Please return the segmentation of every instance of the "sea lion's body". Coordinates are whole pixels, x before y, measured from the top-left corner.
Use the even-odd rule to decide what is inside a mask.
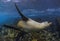
[[[28,29],[42,29],[49,26],[51,23],[46,22],[42,22],[40,23],[35,21],[31,19],[30,19],[26,22],[22,20],[19,21],[17,25],[19,27],[20,27]]]

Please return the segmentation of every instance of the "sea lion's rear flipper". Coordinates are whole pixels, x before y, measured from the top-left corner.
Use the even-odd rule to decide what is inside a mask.
[[[22,14],[22,12],[21,12],[15,2],[15,6],[19,14],[24,21],[27,21],[29,19],[27,17]]]
[[[21,31],[20,28],[14,26],[4,25],[2,26],[4,27],[16,30]]]

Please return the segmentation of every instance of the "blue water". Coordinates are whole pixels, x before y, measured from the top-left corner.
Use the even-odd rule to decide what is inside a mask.
[[[52,24],[53,26],[52,26],[48,28],[51,31],[53,30],[53,32],[56,31],[56,29],[58,26],[57,26],[58,25],[56,20],[56,18],[60,18],[60,8],[59,7],[58,8],[47,8],[47,9],[45,8],[45,10],[38,10],[33,8],[30,8],[29,7],[24,9],[21,5],[19,5],[19,9],[22,9],[21,11],[26,16],[37,21],[39,21],[39,22],[42,21],[43,22],[43,21],[49,21],[52,22],[53,24]],[[4,24],[14,25],[17,24],[18,21],[19,21],[20,18],[21,18],[20,15],[18,13],[15,7],[14,4],[11,3],[12,4],[8,3],[8,4],[3,4],[3,5],[0,5],[0,25],[1,27],[0,28],[2,28],[2,25],[4,25]],[[23,8],[23,9],[22,8]]]

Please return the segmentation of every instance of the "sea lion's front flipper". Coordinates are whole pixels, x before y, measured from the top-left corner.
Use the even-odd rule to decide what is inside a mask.
[[[22,14],[22,12],[21,12],[15,2],[15,6],[20,16],[21,16],[22,20],[27,21],[29,19],[27,17]]]

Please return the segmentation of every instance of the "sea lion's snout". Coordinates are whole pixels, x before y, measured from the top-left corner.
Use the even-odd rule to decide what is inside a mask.
[[[52,24],[52,22],[50,22],[46,21],[45,23],[44,21],[45,26],[51,26]]]
[[[52,24],[52,22],[48,22],[48,26],[51,26]]]
[[[52,24],[52,22],[48,21],[49,24]]]
[[[52,24],[52,22],[48,21],[47,21],[44,23]]]

